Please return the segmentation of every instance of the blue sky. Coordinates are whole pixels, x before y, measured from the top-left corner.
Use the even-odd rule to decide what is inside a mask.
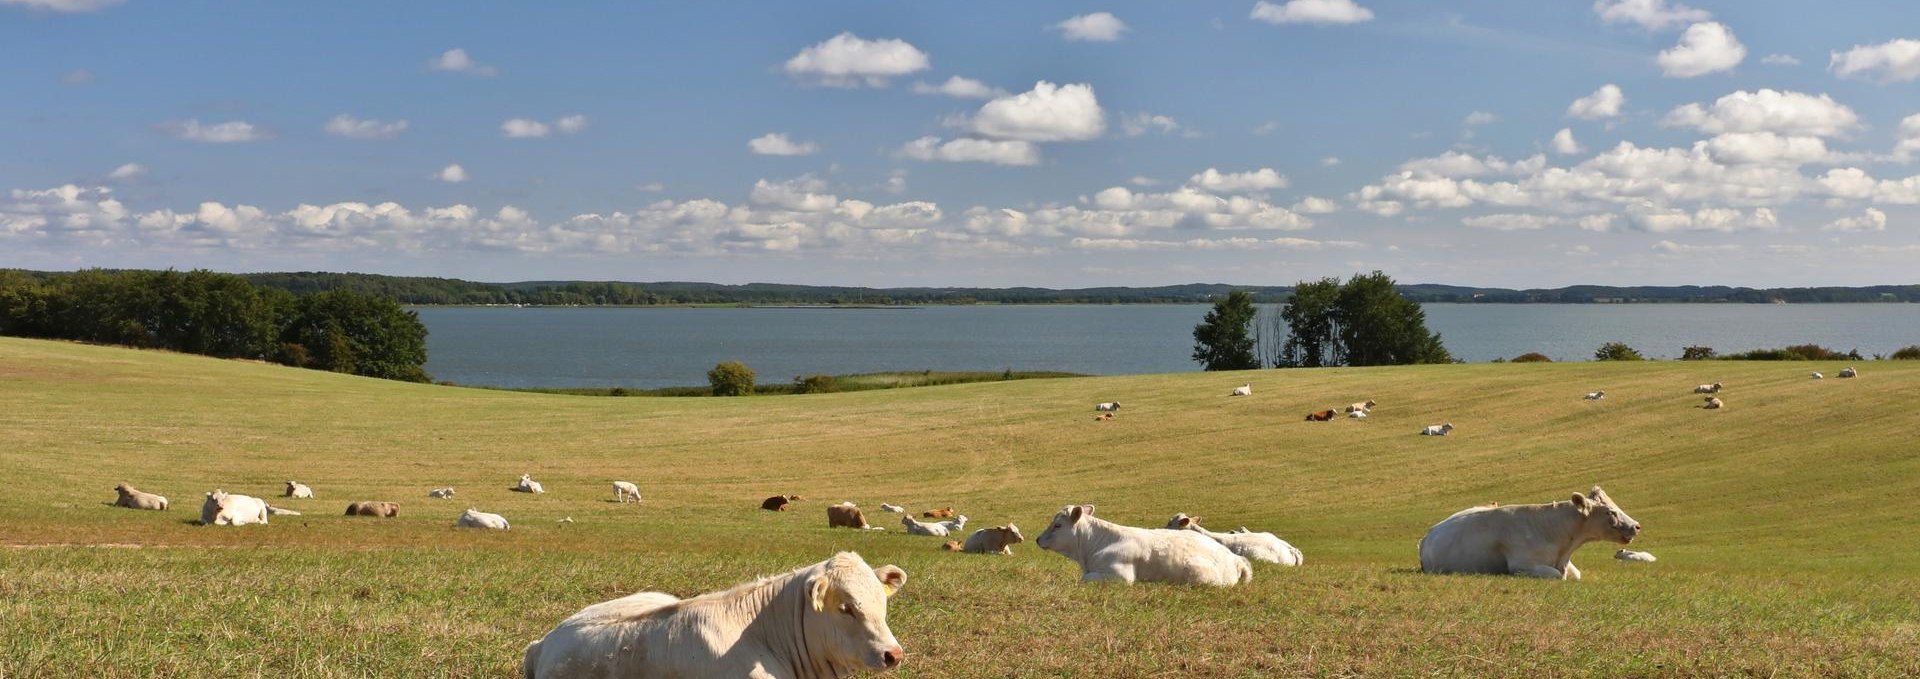
[[[1920,252],[1914,224],[1920,180],[1920,36],[1904,3],[1624,0],[1545,2],[1338,0],[1050,3],[255,3],[80,0],[0,1],[0,266],[67,270],[87,266],[362,271],[503,280],[560,278],[893,285],[1145,285],[1195,281],[1268,284],[1381,268],[1405,281],[1514,286],[1716,283],[1755,285],[1912,283]]]

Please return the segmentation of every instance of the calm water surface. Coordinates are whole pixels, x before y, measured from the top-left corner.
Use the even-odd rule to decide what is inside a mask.
[[[1205,305],[1117,305],[1113,306],[942,306],[894,309],[588,308],[418,308],[430,332],[428,371],[437,379],[477,385],[574,387],[611,386],[650,387],[705,384],[705,371],[720,361],[743,360],[756,370],[762,382],[783,381],[800,374],[920,370],[1056,370],[1099,375],[1191,371],[1191,329],[1207,311]],[[1536,351],[1558,360],[1584,360],[1604,341],[1623,341],[1652,357],[1676,358],[1685,345],[1711,346],[1723,353],[1809,342],[1872,354],[1920,343],[1920,305],[1871,304],[1795,305],[1427,305],[1429,323],[1456,357],[1476,363]]]

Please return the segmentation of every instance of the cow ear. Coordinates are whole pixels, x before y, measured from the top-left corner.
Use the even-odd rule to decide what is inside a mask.
[[[1071,522],[1078,522],[1085,514],[1085,506],[1072,506],[1068,508],[1069,520]]]
[[[1192,517],[1182,516],[1177,519],[1178,527],[1183,528],[1189,527],[1193,521]]]
[[[827,605],[827,601],[831,586],[830,579],[823,574],[813,576],[809,584],[811,606],[815,612],[825,612]]]
[[[891,597],[903,586],[907,576],[904,570],[894,565],[890,564],[874,569],[874,573],[884,586],[887,596]]]
[[[1580,514],[1585,515],[1589,514],[1591,510],[1592,504],[1586,496],[1576,492],[1572,496],[1572,502],[1574,506]]]
[[[1083,512],[1085,516],[1092,516],[1095,512],[1095,505],[1091,504],[1080,505],[1080,508]]]

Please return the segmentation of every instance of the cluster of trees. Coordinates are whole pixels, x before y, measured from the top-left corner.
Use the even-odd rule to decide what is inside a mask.
[[[1254,296],[1238,290],[1218,301],[1194,331],[1193,359],[1208,370],[1236,370],[1275,367],[1371,366],[1446,363],[1454,361],[1438,334],[1427,330],[1422,306],[1401,293],[1391,278],[1379,271],[1354,276],[1343,283],[1335,278],[1300,283],[1277,316],[1271,318],[1263,334]]]
[[[391,298],[342,290],[303,295],[257,286],[240,276],[208,272],[87,270],[68,274],[36,275],[0,270],[0,335],[69,340],[171,350],[219,357],[265,360],[295,366],[398,380],[426,381],[426,326]]]

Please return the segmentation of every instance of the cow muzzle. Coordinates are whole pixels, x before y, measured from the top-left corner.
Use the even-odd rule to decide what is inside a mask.
[[[900,665],[904,660],[904,651],[899,645],[885,650],[881,653],[879,665],[881,669],[891,669]]]

